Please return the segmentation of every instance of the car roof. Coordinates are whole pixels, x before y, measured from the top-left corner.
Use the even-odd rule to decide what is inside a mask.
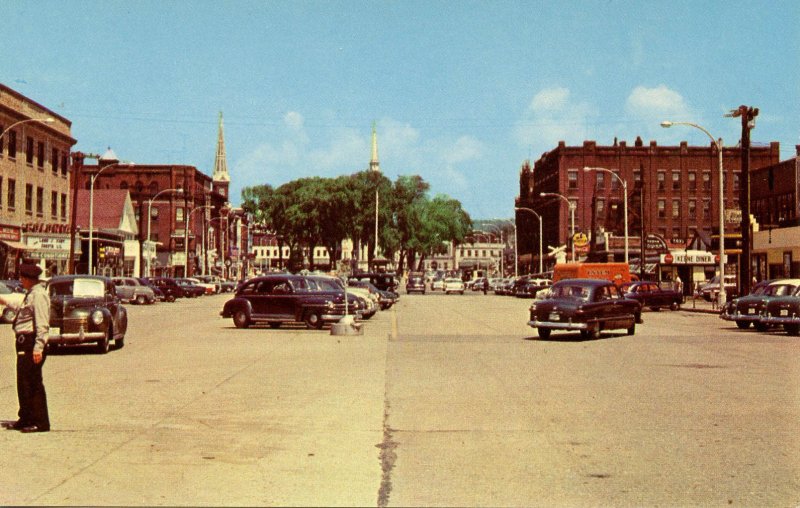
[[[592,287],[608,285],[613,285],[614,283],[608,280],[604,279],[594,279],[574,278],[569,279],[563,279],[555,283],[554,286],[571,285],[583,285]]]

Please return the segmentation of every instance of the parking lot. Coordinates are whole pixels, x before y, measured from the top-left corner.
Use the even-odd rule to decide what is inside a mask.
[[[19,505],[254,505],[477,506],[715,505],[784,506],[800,503],[800,445],[796,430],[800,414],[800,341],[781,333],[742,331],[707,312],[646,312],[633,337],[614,332],[583,342],[577,333],[555,333],[544,342],[526,325],[528,300],[468,292],[464,295],[403,295],[397,305],[366,322],[364,336],[338,336],[299,327],[237,329],[218,314],[228,294],[147,306],[129,306],[130,325],[124,348],[101,355],[74,347],[50,356],[44,370],[53,430],[46,434],[0,433],[3,452],[0,503]],[[3,421],[16,419],[13,340],[8,325],[1,326],[0,405]]]

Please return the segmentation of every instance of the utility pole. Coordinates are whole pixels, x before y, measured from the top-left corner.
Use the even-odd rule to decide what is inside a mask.
[[[750,209],[750,130],[755,127],[755,118],[759,112],[758,108],[742,105],[737,109],[724,116],[741,118],[742,131],[741,140],[741,164],[740,195],[739,200],[741,212],[741,221],[740,225],[742,241],[739,268],[740,295],[749,294],[752,282],[751,267],[751,232]],[[724,284],[722,278],[720,284]],[[721,237],[720,241],[725,241]],[[720,206],[725,205],[721,202]]]
[[[71,154],[72,164],[71,178],[72,182],[71,184],[73,190],[71,203],[70,234],[70,239],[68,267],[68,274],[75,274],[75,247],[77,226],[76,222],[77,206],[76,206],[80,174],[82,170],[85,155],[81,152],[74,152]]]

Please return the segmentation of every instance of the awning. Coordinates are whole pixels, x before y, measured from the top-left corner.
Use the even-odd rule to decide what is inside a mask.
[[[1,243],[5,245],[12,249],[17,250],[33,250],[32,248],[22,242],[5,240],[0,240],[0,244]]]

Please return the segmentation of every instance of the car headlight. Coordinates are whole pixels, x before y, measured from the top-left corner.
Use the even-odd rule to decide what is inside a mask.
[[[104,318],[102,311],[98,310],[95,310],[91,315],[92,322],[96,325],[100,325],[103,322]]]

